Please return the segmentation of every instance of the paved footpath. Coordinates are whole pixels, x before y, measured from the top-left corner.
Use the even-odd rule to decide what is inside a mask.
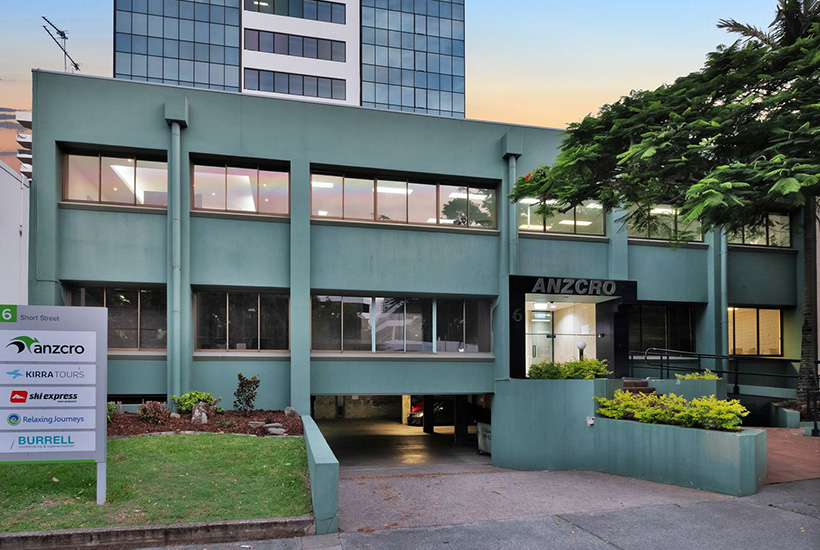
[[[729,498],[714,494],[616,477],[583,472],[529,472],[543,476],[538,480],[541,490],[568,487],[569,481],[575,481],[576,491],[549,498],[549,505],[520,516],[489,519],[478,515],[468,522],[447,520],[413,527],[364,528],[339,534],[288,539],[170,547],[162,550],[238,550],[250,548],[257,550],[408,550],[423,549],[474,550],[535,549],[646,550],[669,549],[702,550],[719,548],[723,550],[752,550],[768,548],[782,548],[790,550],[818,550],[820,546],[820,479],[769,485],[756,495],[742,498]],[[612,503],[611,491],[618,483],[630,494]],[[640,490],[649,490],[650,496],[642,497],[639,490],[630,487],[636,484]],[[466,499],[454,506],[475,506]],[[560,480],[561,474],[574,476]]]

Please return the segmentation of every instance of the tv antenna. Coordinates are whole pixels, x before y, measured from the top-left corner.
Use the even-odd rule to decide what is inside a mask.
[[[43,27],[49,35],[63,52],[64,54],[64,71],[67,72],[68,68],[68,61],[70,61],[72,66],[72,72],[75,70],[80,72],[80,67],[71,57],[68,53],[66,47],[66,42],[68,39],[68,31],[60,29],[44,16],[41,17],[53,28],[57,35],[56,37],[46,25],[43,25]]]

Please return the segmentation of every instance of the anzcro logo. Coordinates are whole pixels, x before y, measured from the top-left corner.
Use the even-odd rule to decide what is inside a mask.
[[[41,344],[38,339],[24,335],[13,338],[6,347],[16,346],[18,355],[25,350],[33,354],[72,355],[82,355],[85,351],[84,346],[77,344],[59,344],[55,345]]]

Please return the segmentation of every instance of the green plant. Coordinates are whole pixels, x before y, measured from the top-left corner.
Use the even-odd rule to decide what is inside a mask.
[[[235,421],[231,419],[222,417],[219,417],[216,422],[219,427],[224,428],[230,428],[234,426],[235,425]]]
[[[170,418],[171,411],[167,406],[165,402],[151,401],[147,401],[138,407],[138,414],[143,421],[155,424],[165,424]]]
[[[605,377],[613,373],[606,368],[607,364],[606,360],[602,360],[590,358],[585,358],[578,360],[570,361],[562,363],[548,362],[537,363],[532,365],[528,372],[528,377],[535,379],[592,379],[601,377]]]
[[[116,403],[112,401],[108,401],[107,404],[107,421],[110,422],[111,420],[111,415],[117,413],[117,407]]]
[[[702,372],[694,372],[683,374],[675,374],[676,379],[681,380],[721,380],[722,378],[708,369],[706,369]]]
[[[199,402],[203,402],[210,406],[214,406],[222,398],[216,398],[210,393],[198,391],[191,391],[180,396],[173,395],[172,399],[176,406],[179,413],[190,413]]]
[[[634,393],[617,390],[612,399],[597,397],[593,398],[599,403],[598,413],[603,416],[615,419],[633,420],[644,423],[663,424],[727,431],[738,431],[743,419],[750,412],[736,400],[717,400],[714,395],[688,400],[674,394],[663,395]]]
[[[238,387],[234,394],[236,398],[233,404],[235,409],[247,413],[254,410],[254,401],[256,397],[260,381],[256,375],[250,378],[246,378],[242,373],[238,373]]]

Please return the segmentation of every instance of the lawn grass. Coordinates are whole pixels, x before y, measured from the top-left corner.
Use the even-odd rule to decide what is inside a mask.
[[[295,437],[263,438],[209,433],[204,434],[121,438],[108,440],[108,482],[107,503],[102,506],[96,505],[96,470],[94,463],[38,464],[0,464],[0,532],[111,526],[162,524],[203,521],[297,516],[312,513],[304,439]]]

